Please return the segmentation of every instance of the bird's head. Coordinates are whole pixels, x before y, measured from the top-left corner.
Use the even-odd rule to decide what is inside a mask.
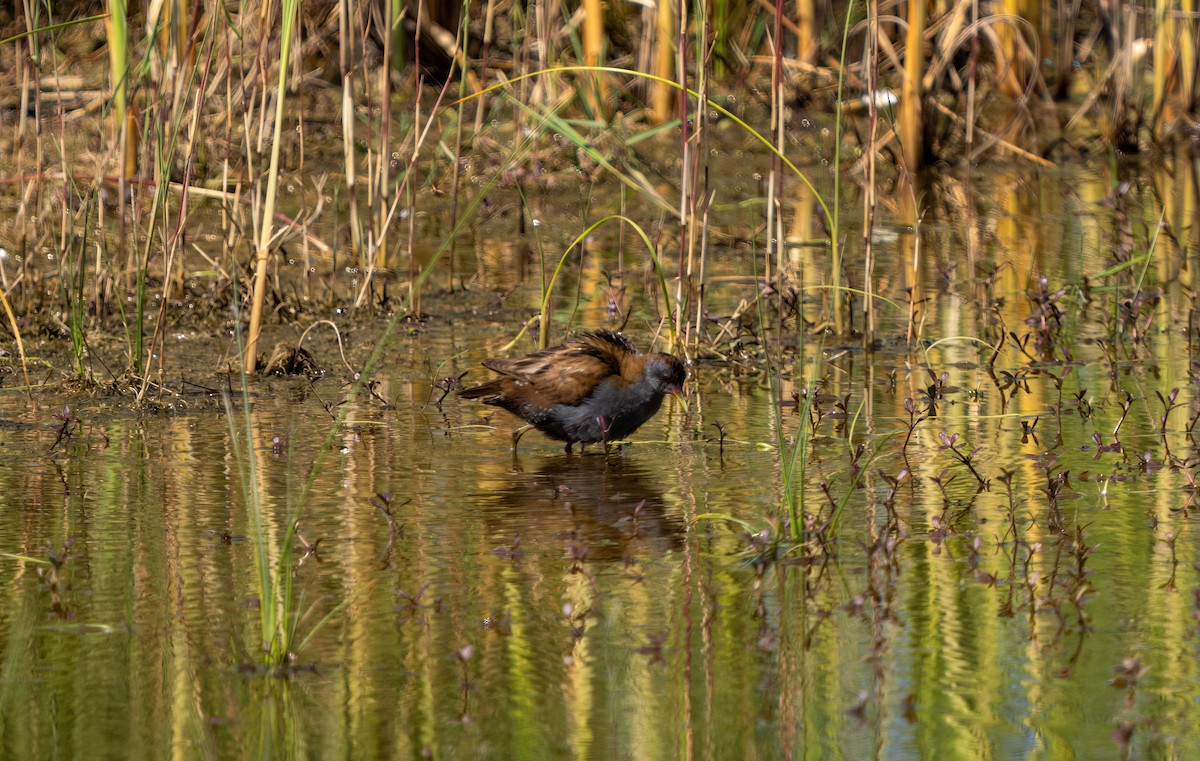
[[[648,356],[644,370],[644,376],[659,393],[679,394],[686,378],[686,369],[682,361],[674,355],[659,353]]]

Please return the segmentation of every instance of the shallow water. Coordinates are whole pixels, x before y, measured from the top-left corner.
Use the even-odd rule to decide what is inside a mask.
[[[1200,749],[1193,708],[1200,695],[1198,547],[1193,523],[1196,397],[1191,196],[1151,177],[1124,189],[1101,175],[1079,172],[943,182],[916,228],[898,201],[877,227],[875,286],[899,308],[880,306],[877,347],[812,331],[828,292],[805,291],[803,328],[769,296],[764,307],[782,398],[822,378],[815,429],[805,438],[803,508],[818,529],[836,513],[838,523],[798,545],[788,541],[785,472],[806,406],[774,403],[754,327],[724,318],[757,291],[748,247],[713,250],[705,353],[696,352],[687,407],[673,400],[619,452],[572,455],[533,432],[510,454],[512,420],[435,387],[497,352],[537,300],[536,283],[522,285],[503,231],[475,233],[474,249],[455,253],[473,304],[392,332],[375,391],[343,407],[348,377],[261,380],[226,410],[216,394],[195,393],[161,414],[124,412],[102,397],[0,394],[0,643],[0,757],[618,758],[1032,758],[1193,757]],[[271,556],[287,551],[296,597],[296,658],[285,676],[263,673],[253,505],[258,503]],[[612,325],[597,261],[560,290],[582,293],[581,308],[561,297],[556,328]],[[625,282],[636,309],[627,331],[646,348],[654,309],[642,279]],[[792,281],[820,285],[821,250],[794,248]],[[351,356],[360,364],[383,327],[354,325]],[[285,527],[299,504],[299,541],[281,550]],[[1154,256],[1121,268],[1113,252],[1145,253],[1154,242]],[[907,445],[906,397],[923,416]],[[954,455],[949,443],[969,455],[987,490]],[[910,327],[905,288],[924,298]],[[60,439],[64,403],[79,423]],[[1006,331],[1015,334],[988,367],[991,348]],[[1160,398],[1181,389],[1165,424]],[[1172,226],[1172,241],[1153,235],[1160,217]],[[911,469],[889,502],[888,479]],[[861,243],[849,238],[847,258],[861,260]],[[329,343],[320,362],[337,367]]]

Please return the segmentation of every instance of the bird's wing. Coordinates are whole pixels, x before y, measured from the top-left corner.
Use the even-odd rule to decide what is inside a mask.
[[[636,353],[636,349],[626,337],[608,331],[598,331],[579,335],[561,346],[537,352],[516,360],[493,358],[483,361],[484,366],[532,390],[538,403],[544,406],[563,404],[574,405],[586,398],[596,386],[607,377],[621,374],[621,364],[627,354]]]
[[[628,337],[620,333],[604,329],[580,334],[573,339],[571,343],[576,343],[586,345],[599,352],[611,355],[617,362],[618,366],[625,357],[639,354],[636,347]]]

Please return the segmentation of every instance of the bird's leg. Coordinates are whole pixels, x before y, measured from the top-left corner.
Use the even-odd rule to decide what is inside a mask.
[[[514,452],[516,451],[518,443],[523,434],[534,427],[532,424],[528,425],[522,426],[514,430],[512,437],[512,447]]]
[[[611,424],[608,423],[603,416],[597,416],[596,420],[601,433],[601,443],[607,456],[609,449],[608,434],[611,428]]]
[[[567,454],[571,454],[572,452],[572,442],[567,442],[565,446],[565,453]]]

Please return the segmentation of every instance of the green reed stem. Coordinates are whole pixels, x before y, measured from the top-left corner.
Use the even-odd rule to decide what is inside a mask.
[[[85,338],[84,333],[84,314],[87,259],[87,235],[91,227],[91,203],[87,203],[84,222],[84,230],[78,250],[78,260],[75,273],[70,288],[64,287],[67,292],[67,299],[73,362],[76,375],[81,380],[86,377],[87,372],[84,361]]]
[[[112,99],[112,106],[118,133],[124,123],[127,101],[128,43],[128,6],[126,0],[108,0],[109,13],[106,22],[107,45],[109,56]]]
[[[805,488],[807,457],[809,447],[811,410],[815,389],[809,387],[803,401],[803,406],[798,412],[800,420],[795,439],[789,448],[784,437],[784,414],[781,404],[775,403],[778,415],[777,438],[781,455],[781,472],[783,480],[783,495],[789,519],[789,531],[792,542],[801,542],[803,537],[805,506]],[[776,375],[772,383],[773,395],[777,401],[780,397],[779,379]]]

